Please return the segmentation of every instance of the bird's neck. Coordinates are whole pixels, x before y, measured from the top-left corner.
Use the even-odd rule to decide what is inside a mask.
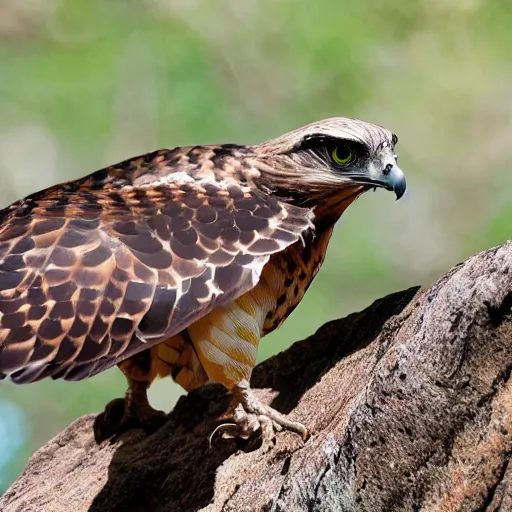
[[[341,216],[350,205],[357,200],[357,198],[365,192],[365,188],[360,186],[356,186],[335,191],[316,198],[314,202],[305,203],[304,206],[312,208],[315,216],[313,221],[316,233],[324,231],[329,225],[331,229]]]

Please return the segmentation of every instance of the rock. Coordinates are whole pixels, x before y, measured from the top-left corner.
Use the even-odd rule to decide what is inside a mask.
[[[378,300],[366,310],[326,324],[313,335],[256,367],[252,381],[262,399],[309,427],[314,435],[305,443],[295,434],[279,431],[273,443],[263,445],[257,437],[246,441],[215,438],[211,447],[208,440],[229,400],[220,386],[208,386],[179,400],[166,425],[150,436],[139,430],[128,431],[116,444],[94,442],[93,430],[94,415],[81,417],[32,456],[25,470],[0,501],[0,510],[7,512],[64,512],[279,511],[435,511],[512,510],[512,472],[509,466],[512,444],[512,243],[475,255],[451,270],[428,290],[409,289]]]

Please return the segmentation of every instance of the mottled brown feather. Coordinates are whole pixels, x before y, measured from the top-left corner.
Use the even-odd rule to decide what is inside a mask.
[[[73,380],[85,378],[177,333],[214,308],[231,300],[255,286],[262,268],[270,255],[296,242],[311,226],[311,210],[290,205],[262,193],[250,183],[251,169],[240,167],[237,151],[245,150],[236,146],[213,146],[165,150],[143,156],[97,172],[79,180],[52,187],[17,202],[0,212],[0,376],[9,375],[16,383],[29,382],[48,376]],[[211,164],[214,158],[223,158],[223,173]]]

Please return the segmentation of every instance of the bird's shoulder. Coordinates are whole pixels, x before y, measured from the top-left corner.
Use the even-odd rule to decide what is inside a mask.
[[[0,234],[13,220],[17,224],[35,215],[39,217],[56,216],[101,217],[121,214],[127,210],[135,212],[155,210],[170,199],[191,202],[193,197],[231,194],[235,197],[241,188],[256,188],[253,181],[259,174],[245,158],[251,153],[249,147],[230,144],[180,147],[172,149],[162,149],[134,157],[96,171],[81,178],[60,183],[29,195],[0,210]]]

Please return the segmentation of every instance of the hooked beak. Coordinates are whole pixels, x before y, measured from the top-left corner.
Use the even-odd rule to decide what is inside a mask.
[[[389,190],[394,191],[396,195],[396,199],[399,200],[404,194],[406,190],[406,181],[405,176],[401,169],[395,164],[388,164],[383,171],[383,175],[380,180],[384,187]]]
[[[384,188],[390,191],[394,191],[397,200],[403,196],[406,190],[406,181],[405,176],[401,169],[395,164],[389,163],[378,176],[374,177],[358,176],[353,178],[357,183]]]

